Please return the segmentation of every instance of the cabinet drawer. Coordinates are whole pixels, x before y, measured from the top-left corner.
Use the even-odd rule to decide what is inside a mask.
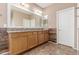
[[[17,33],[10,33],[9,36],[11,37],[15,37],[26,36],[26,33],[22,32],[24,33],[15,32]]]
[[[43,34],[43,32],[42,31],[38,31],[38,34]]]

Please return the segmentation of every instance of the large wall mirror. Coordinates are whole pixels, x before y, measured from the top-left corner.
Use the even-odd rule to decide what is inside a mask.
[[[18,27],[23,28],[43,28],[45,25],[46,27],[47,21],[46,19],[45,21],[43,15],[40,16],[36,14],[32,13],[29,12],[21,9],[19,9],[16,7],[11,6],[10,13],[10,24],[9,22],[10,27],[15,27],[13,28],[17,27],[16,28]]]

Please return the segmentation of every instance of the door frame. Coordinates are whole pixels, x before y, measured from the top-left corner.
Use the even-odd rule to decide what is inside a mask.
[[[77,40],[77,24],[76,15],[77,11],[76,13],[76,7],[68,7],[70,8],[74,8],[74,20],[75,18],[74,23],[74,39],[73,46],[70,46],[73,48],[77,50],[77,45],[75,48],[75,43],[76,45],[75,41]],[[57,44],[59,44],[59,37],[58,36],[59,32],[58,27],[59,29],[58,23],[59,25],[59,21],[57,20],[58,16],[57,14],[63,10],[59,10],[60,11],[56,11],[56,26],[57,30],[56,28],[57,36]],[[63,9],[64,10],[69,8],[67,8]],[[78,43],[78,42],[77,41],[77,43]]]
[[[78,34],[77,22],[78,19],[77,16],[78,18],[77,13],[77,9],[79,9],[77,6],[76,8],[76,12],[75,10],[76,14],[75,16],[76,20],[76,30],[77,42],[77,51],[79,51],[78,44],[79,46],[79,42],[77,41],[79,41]]]

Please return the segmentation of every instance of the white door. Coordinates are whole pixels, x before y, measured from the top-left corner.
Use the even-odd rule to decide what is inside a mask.
[[[58,43],[63,44],[69,46],[74,47],[74,18],[75,20],[74,16],[75,12],[74,14],[74,7],[70,8],[69,8],[59,11],[57,11],[57,37]]]
[[[77,9],[77,48],[79,51],[79,9]]]

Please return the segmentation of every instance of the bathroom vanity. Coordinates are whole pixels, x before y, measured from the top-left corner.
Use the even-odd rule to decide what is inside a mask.
[[[8,21],[7,25],[8,23],[7,27],[8,26],[8,31],[7,29],[9,40],[9,53],[12,54],[18,54],[28,50],[43,43],[48,41],[49,36],[48,35],[48,30],[45,30],[46,27],[47,29],[47,17],[46,19],[42,13],[42,9],[40,11],[37,7],[36,10],[31,10],[34,8],[30,9],[25,7],[21,4],[17,4],[15,3],[13,4],[8,4],[8,9],[7,7],[8,11],[8,18],[7,23]],[[37,12],[37,10],[41,12],[41,13]],[[23,28],[21,29],[19,31],[19,28]],[[11,29],[10,31],[9,29],[10,27]],[[30,6],[29,3],[28,5]],[[27,5],[26,3],[25,5]],[[40,29],[41,28],[43,29]]]
[[[32,31],[8,31],[9,39],[9,53],[12,54],[18,54],[28,50],[41,44],[48,41],[49,37],[48,32],[48,30],[32,30],[34,31],[30,30]]]

